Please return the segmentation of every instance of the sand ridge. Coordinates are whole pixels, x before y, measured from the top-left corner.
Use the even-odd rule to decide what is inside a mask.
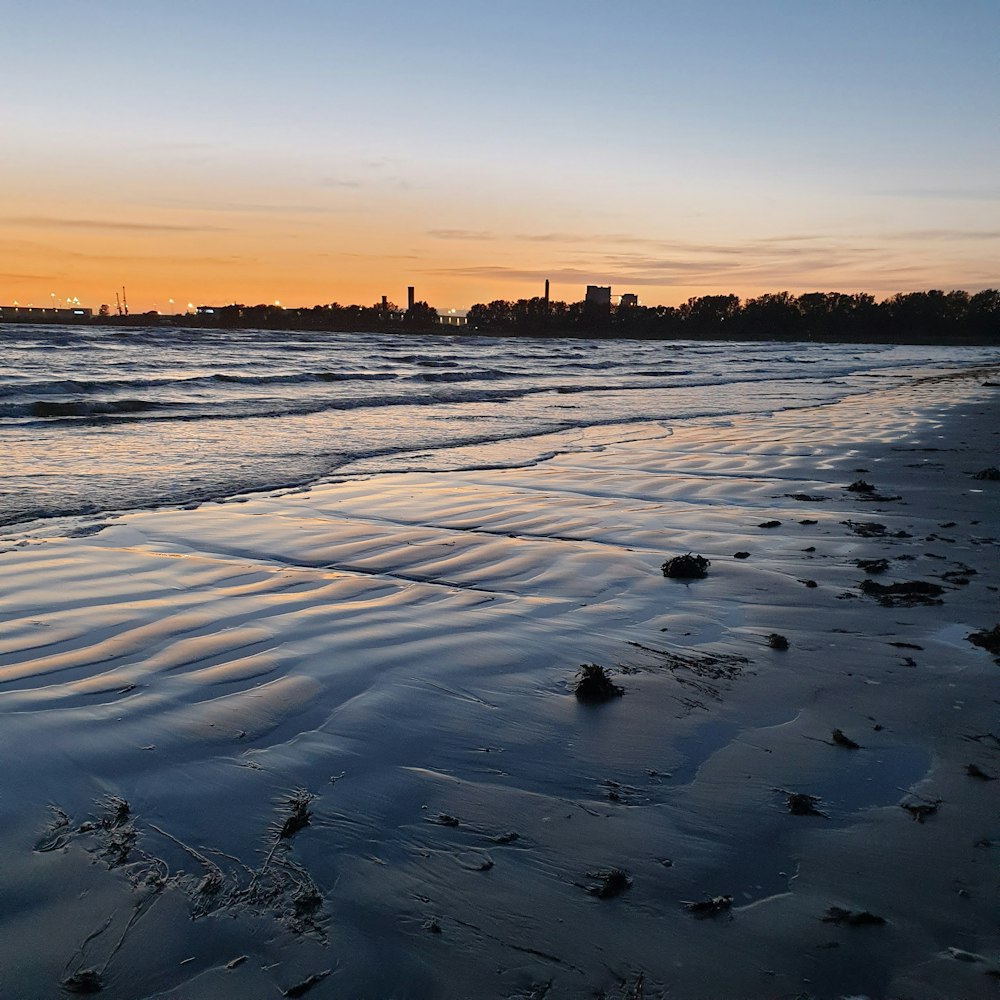
[[[968,763],[1000,777],[995,664],[964,635],[996,623],[997,490],[970,474],[996,461],[997,398],[975,374],[758,418],[555,434],[547,462],[505,469],[501,444],[491,468],[437,473],[354,474],[307,490],[82,521],[64,535],[10,537],[1,545],[0,756],[10,780],[2,801],[0,995],[50,997],[76,971],[95,969],[108,996],[274,997],[314,976],[309,996],[498,997],[621,995],[700,997],[975,997],[990,995],[1000,955],[991,909],[996,896],[997,784],[966,775]],[[867,576],[855,560],[886,558],[879,582],[926,580],[942,587],[941,604],[883,607],[858,589]],[[605,663],[626,694],[600,707],[579,705],[572,692],[577,667]],[[712,560],[705,580],[664,579],[662,560],[691,550]],[[309,821],[287,839],[273,835],[298,788],[309,791]],[[851,927],[824,920],[831,907],[880,915],[885,925]],[[272,855],[284,874],[266,901],[252,879]],[[732,904],[701,920],[685,904],[732,895]],[[814,795],[822,816],[789,814],[792,793]],[[53,803],[66,815],[66,842],[45,840]],[[862,476],[894,501],[869,500],[844,488]],[[129,830],[121,863],[109,865],[105,841]],[[205,904],[206,859],[218,866],[219,894]],[[108,794],[129,802],[128,820],[106,819]],[[616,869],[629,884],[613,896],[599,892]],[[899,807],[941,802],[921,823]],[[770,632],[788,637],[787,652],[768,647]],[[831,738],[837,728],[859,745],[851,750]]]

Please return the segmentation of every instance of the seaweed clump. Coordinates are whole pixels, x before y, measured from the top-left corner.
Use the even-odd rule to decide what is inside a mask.
[[[311,816],[310,804],[314,796],[301,788],[293,794],[287,801],[289,812],[285,817],[279,832],[279,839],[289,839],[309,824]]]
[[[822,918],[823,922],[851,926],[878,926],[886,924],[886,919],[867,910],[859,911],[852,911],[836,906],[830,906],[827,911],[827,915]]]
[[[881,606],[890,607],[942,604],[940,597],[945,590],[939,585],[920,580],[903,582],[884,585],[866,578],[858,588],[866,595],[876,598]]]
[[[889,567],[889,563],[887,559],[883,558],[873,558],[871,559],[858,559],[854,560],[854,564],[865,572],[874,575],[885,572]]]
[[[846,735],[841,729],[838,728],[833,730],[831,736],[833,743],[844,748],[853,750],[860,749],[860,745],[855,741]]]
[[[912,819],[918,823],[923,824],[926,818],[930,816],[936,815],[941,804],[941,800],[925,800],[920,802],[911,802],[901,803],[900,807],[909,813]]]
[[[698,918],[705,918],[714,917],[731,909],[734,898],[730,895],[721,895],[701,900],[687,903],[686,907],[688,911]]]
[[[688,553],[667,560],[662,564],[661,569],[665,577],[676,579],[696,579],[705,578],[711,561],[700,555]]]
[[[862,479],[858,479],[844,488],[846,491],[864,494],[870,494],[875,493],[876,487]]]
[[[578,700],[590,704],[598,704],[607,702],[624,694],[624,689],[612,682],[604,667],[597,664],[582,664],[578,673],[575,694]]]
[[[80,994],[95,994],[101,991],[103,985],[100,973],[95,969],[88,968],[76,972],[62,980],[61,986],[65,992]]]
[[[966,639],[973,644],[988,651],[995,656],[1000,657],[1000,623],[989,630],[983,630],[969,634]]]
[[[972,476],[975,480],[986,481],[1000,481],[1000,470],[996,467],[990,467],[979,471]]]
[[[767,641],[770,648],[781,651],[786,651],[789,647],[789,642],[786,637],[778,633],[772,633],[767,636]]]
[[[587,873],[592,878],[598,879],[598,883],[589,887],[587,891],[592,895],[600,899],[611,899],[626,891],[633,883],[627,871],[619,868],[614,868],[609,870],[596,873]]]
[[[827,814],[818,809],[817,804],[822,800],[817,796],[805,793],[798,793],[781,790],[785,794],[788,811],[791,815],[802,816],[815,816],[827,818]]]

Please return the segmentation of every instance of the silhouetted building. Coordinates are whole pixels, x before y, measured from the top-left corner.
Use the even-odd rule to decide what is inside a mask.
[[[407,292],[408,298],[408,307],[407,305],[408,310],[412,310],[414,306],[415,302],[415,286],[408,286]]]
[[[620,307],[637,307],[639,303],[637,294],[633,293],[625,293],[621,295],[620,303]]]
[[[606,307],[610,310],[611,300],[611,286],[602,286],[588,285],[586,291],[585,302],[594,306]]]
[[[9,322],[38,323],[86,323],[91,321],[93,314],[92,309],[77,306],[70,308],[39,307],[14,305],[15,306],[0,306],[0,321]]]
[[[454,310],[438,315],[438,321],[439,325],[453,327],[463,327],[467,325],[467,317],[464,313],[459,313]]]

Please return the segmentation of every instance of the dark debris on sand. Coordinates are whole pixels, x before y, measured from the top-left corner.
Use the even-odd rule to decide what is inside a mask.
[[[966,774],[971,777],[984,781],[991,781],[996,780],[996,777],[985,772],[975,763],[969,763],[966,768]]]
[[[803,492],[786,494],[785,497],[801,502],[825,502],[831,498],[823,494],[812,494]]]
[[[582,702],[589,704],[598,704],[610,701],[624,694],[624,689],[612,682],[604,667],[597,664],[582,664],[578,673],[575,689],[576,698]]]
[[[731,909],[734,898],[730,895],[720,895],[702,900],[685,903],[686,909],[695,916],[699,918],[711,918],[723,913],[728,913]]]
[[[972,478],[979,481],[1000,481],[1000,468],[994,467],[988,467],[973,474]]]
[[[831,738],[833,743],[843,748],[855,750],[860,749],[860,745],[855,741],[846,735],[841,729],[837,728],[832,731]]]
[[[322,972],[311,975],[299,983],[294,985],[283,991],[282,996],[289,998],[299,998],[304,996],[313,988],[332,974],[332,970],[325,970]]]
[[[705,577],[711,564],[709,560],[703,556],[689,553],[667,559],[662,565],[661,569],[664,576],[673,579],[699,579]]]
[[[68,815],[56,806],[51,807],[53,818],[47,830],[36,843],[35,850],[42,853],[59,849],[78,839],[86,837],[92,840],[93,845],[92,852],[106,862],[110,868],[117,868],[127,863],[136,843],[138,832],[132,820],[130,806],[127,800],[115,795],[109,795],[96,802],[98,813],[74,827]]]
[[[70,993],[88,995],[99,993],[102,989],[102,978],[99,972],[95,969],[90,968],[77,971],[62,980],[61,985],[63,990]]]
[[[856,559],[853,561],[855,566],[867,573],[873,575],[877,575],[886,571],[889,567],[889,561],[884,558],[874,558],[872,559]]]
[[[735,553],[734,554],[733,558],[740,560],[744,560],[750,558],[750,552],[741,550]]]
[[[767,642],[769,647],[776,650],[783,651],[787,650],[789,647],[789,642],[786,637],[778,633],[770,633],[767,637]]]
[[[768,521],[762,522],[757,527],[768,529],[775,528],[781,526],[782,521],[773,519]]]
[[[886,919],[867,910],[859,911],[852,911],[836,906],[830,906],[827,911],[826,915],[822,918],[823,922],[855,927],[866,926],[880,926],[886,924]]]
[[[967,641],[977,646],[986,650],[994,656],[1000,657],[1000,623],[989,630],[983,630],[972,633],[966,636]]]
[[[912,819],[917,822],[923,824],[926,818],[937,813],[942,802],[939,798],[938,800],[926,800],[918,802],[909,802],[901,803],[900,807],[909,813]]]
[[[865,595],[876,598],[879,604],[885,607],[910,607],[920,605],[938,605],[942,603],[940,597],[944,592],[944,587],[922,580],[901,582],[885,585],[866,578],[858,587]]]
[[[817,804],[821,801],[820,797],[811,794],[791,792],[784,789],[774,789],[786,796],[787,811],[792,815],[801,816],[814,816],[827,818],[827,814],[817,809]]]
[[[256,868],[209,848],[196,848],[149,821],[141,825],[143,844],[139,844],[140,825],[126,800],[113,795],[98,801],[99,811],[91,818],[75,827],[67,813],[53,806],[54,822],[35,848],[41,852],[76,845],[106,861],[113,868],[121,867],[135,890],[149,894],[171,889],[181,892],[188,900],[192,920],[218,913],[246,911],[269,916],[295,935],[309,934],[326,941],[324,898],[306,869],[292,856],[291,837],[309,824],[311,793],[299,789],[283,801],[278,814],[268,831],[267,846],[261,853],[264,859]],[[195,860],[201,871],[173,870],[169,855],[159,856],[144,847],[147,841],[161,839]],[[86,993],[87,978],[80,972],[74,986],[63,984],[66,990]],[[216,863],[209,855],[229,859],[233,864]]]
[[[285,817],[279,832],[279,838],[284,839],[290,838],[309,824],[311,816],[310,804],[315,796],[303,789],[299,789],[287,800],[288,812]]]
[[[860,537],[868,538],[879,537],[889,537],[903,539],[912,538],[911,534],[902,530],[890,533],[885,525],[877,522],[863,522],[848,520],[841,523],[848,527],[852,532]]]
[[[588,878],[599,880],[595,883],[587,887],[588,893],[600,899],[610,899],[618,896],[632,886],[632,879],[626,870],[618,868],[614,868],[593,873],[587,872]]]
[[[751,662],[747,658],[730,654],[697,654],[672,652],[628,639],[628,645],[654,656],[657,667],[670,671],[677,683],[695,694],[693,698],[685,695],[678,698],[687,710],[704,709],[703,699],[722,701],[722,684],[736,680],[745,672]]]
[[[871,494],[876,492],[876,487],[862,479],[858,479],[843,488],[847,491],[862,494]]]

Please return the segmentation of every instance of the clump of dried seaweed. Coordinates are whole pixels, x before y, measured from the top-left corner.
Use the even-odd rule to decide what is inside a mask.
[[[855,559],[853,564],[868,574],[875,575],[885,572],[889,567],[889,561],[884,558],[875,558],[871,559]]]
[[[705,577],[711,564],[707,558],[691,553],[673,557],[665,561],[661,567],[662,572],[665,577],[676,579],[699,579]]]
[[[788,812],[793,815],[802,816],[814,816],[827,818],[827,814],[817,809],[817,804],[821,801],[821,797],[805,793],[792,792],[780,788],[775,790],[785,795]]]
[[[937,813],[942,802],[940,799],[934,800],[923,799],[917,802],[908,802],[900,803],[900,807],[909,813],[912,819],[917,822],[923,824],[926,818]]]
[[[879,604],[886,607],[909,607],[919,605],[938,605],[942,603],[940,597],[944,592],[944,587],[922,580],[901,582],[885,585],[866,578],[858,588],[866,595],[876,598]]]
[[[685,903],[686,909],[695,916],[699,918],[711,918],[730,911],[733,903],[733,897],[729,895],[721,895],[700,900]]]
[[[860,745],[855,741],[846,735],[841,729],[837,728],[832,731],[831,738],[833,743],[843,748],[853,750],[860,749]]]
[[[588,877],[598,881],[587,888],[588,893],[600,899],[610,899],[619,895],[632,886],[632,879],[627,871],[616,867],[594,873],[588,872]]]
[[[579,701],[589,704],[598,704],[610,701],[624,694],[624,689],[620,686],[613,683],[604,667],[599,664],[582,664],[578,672],[574,692]]]
[[[975,645],[986,650],[993,655],[1000,657],[1000,623],[989,630],[981,630],[970,634],[966,636],[966,640]]]
[[[862,479],[858,479],[843,488],[847,491],[862,494],[871,494],[876,492],[875,486]]]
[[[855,927],[866,926],[877,926],[886,924],[886,919],[867,910],[853,911],[837,906],[830,906],[827,911],[826,915],[822,918],[823,922]]]

